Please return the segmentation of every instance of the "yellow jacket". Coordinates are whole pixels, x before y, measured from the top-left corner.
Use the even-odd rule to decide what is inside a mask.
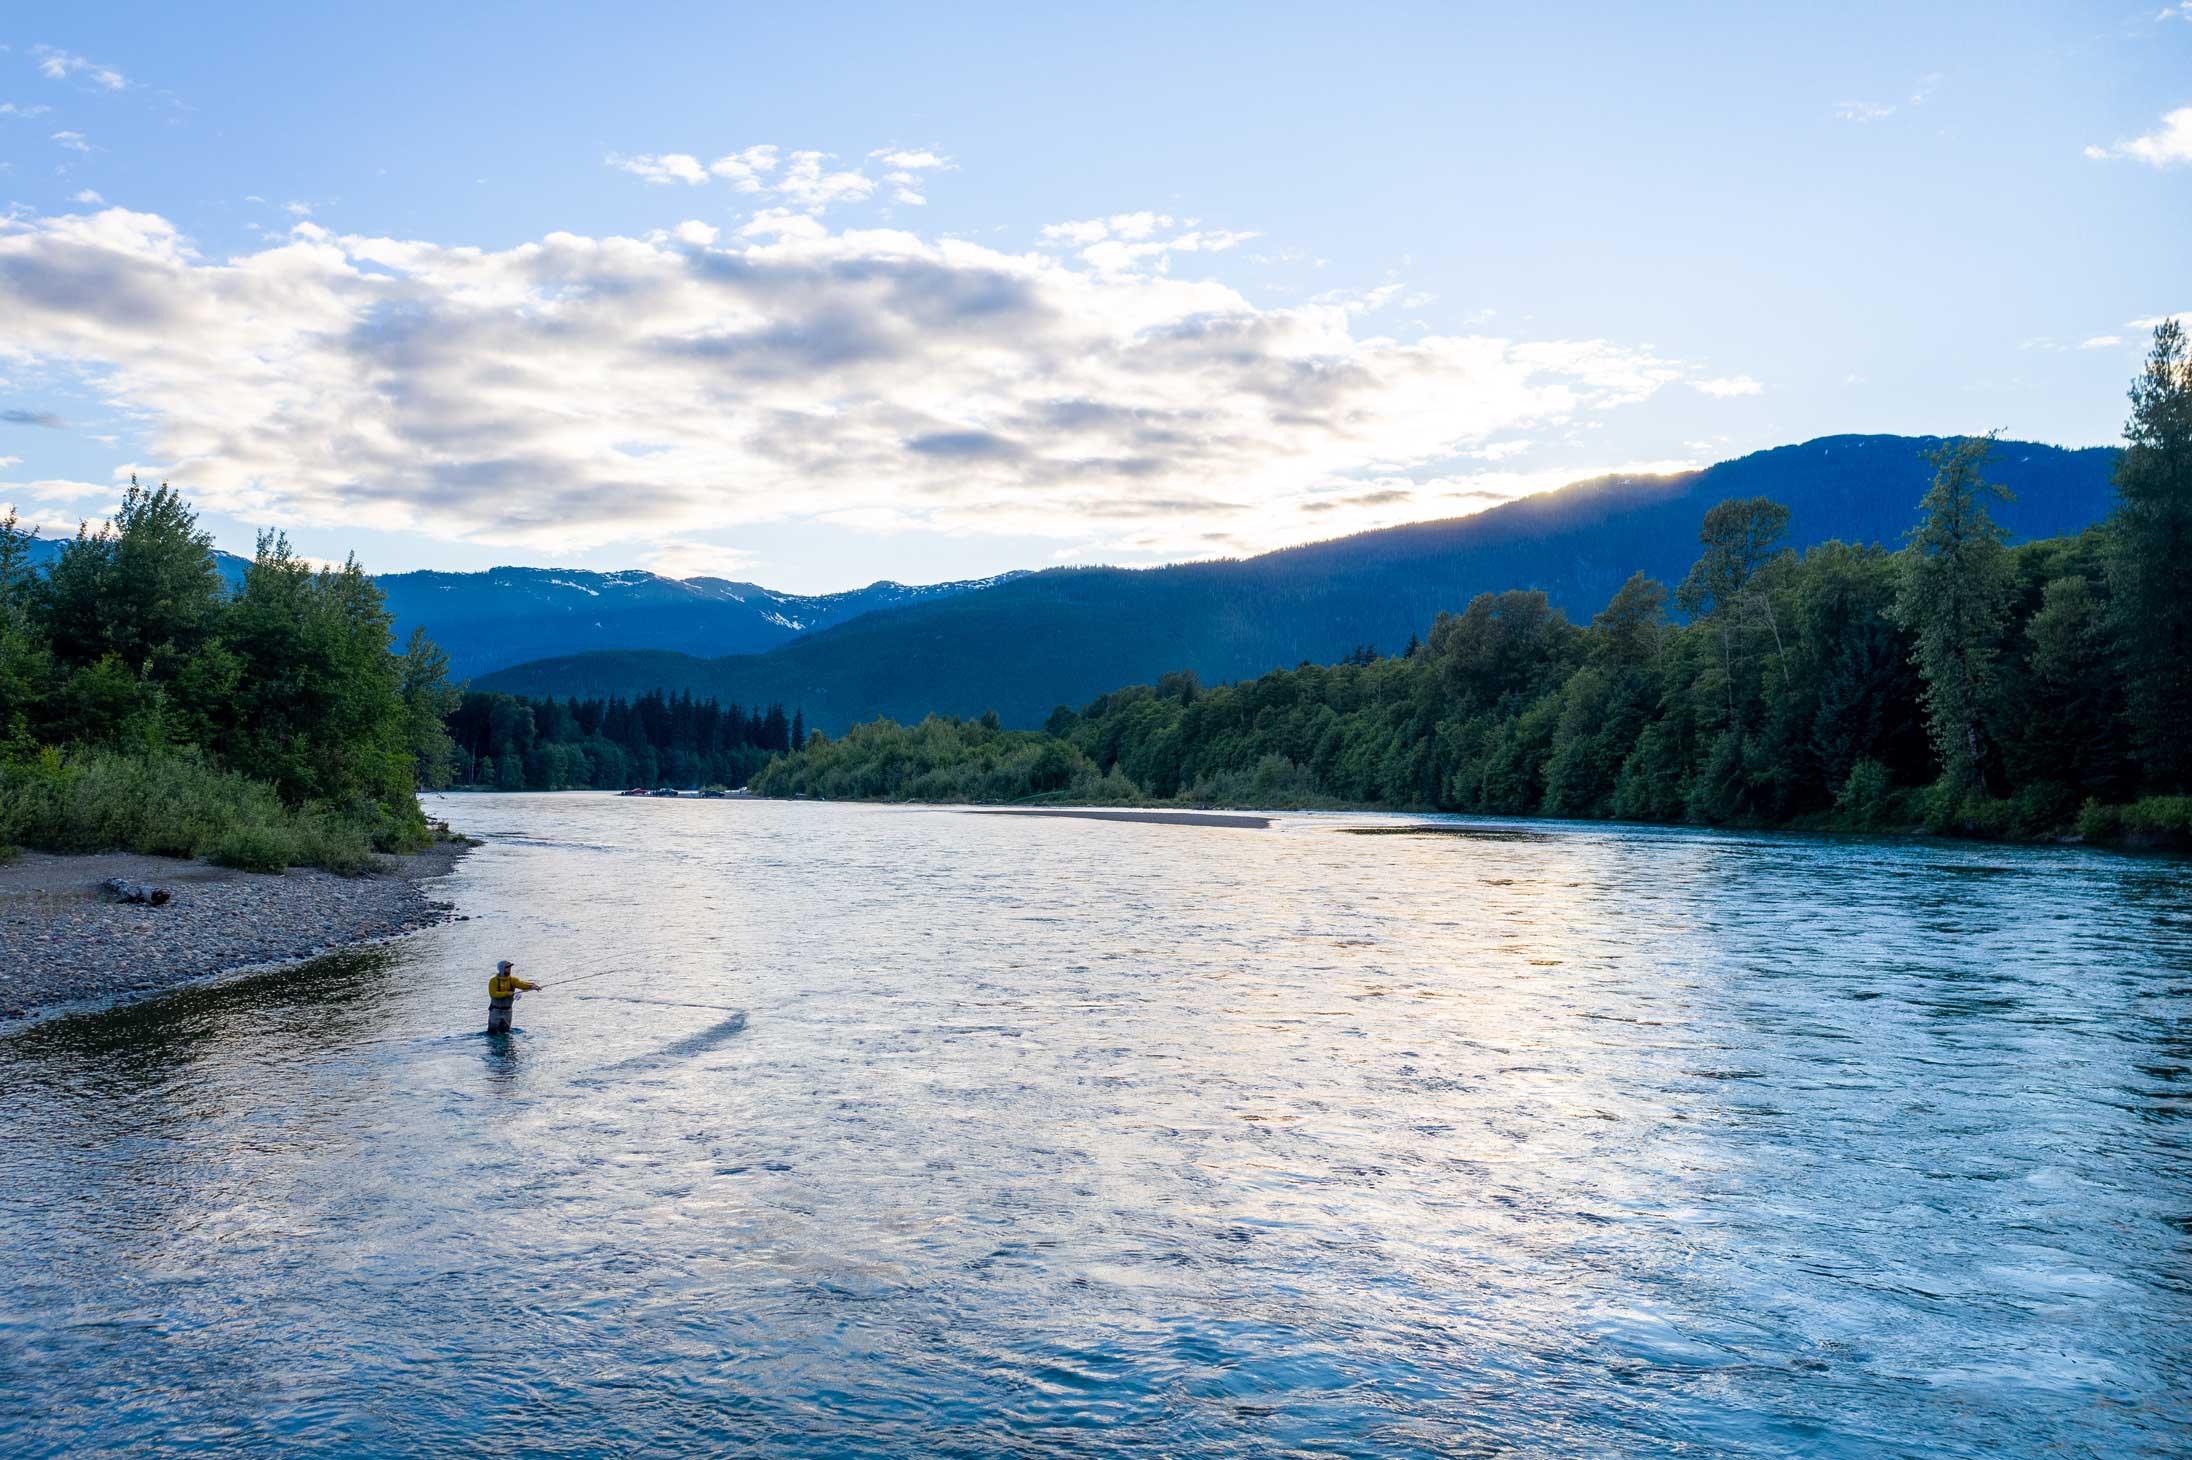
[[[499,970],[489,979],[489,992],[491,1000],[497,1001],[511,999],[516,991],[522,990],[531,991],[538,989],[538,985]]]

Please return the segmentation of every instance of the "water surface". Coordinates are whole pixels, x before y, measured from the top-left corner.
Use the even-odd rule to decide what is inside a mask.
[[[1365,818],[1279,817],[1263,831],[808,804],[633,800],[574,795],[452,798],[434,809],[490,840],[444,887],[468,918],[375,952],[26,1031],[0,1042],[0,1453],[19,1455],[371,1452],[539,1454],[2165,1456],[2192,1449],[2192,895],[2185,862],[2087,853],[1592,827],[1449,824],[1445,835],[1344,835]],[[514,1038],[483,1038],[484,980],[499,956],[554,987],[521,1000]]]

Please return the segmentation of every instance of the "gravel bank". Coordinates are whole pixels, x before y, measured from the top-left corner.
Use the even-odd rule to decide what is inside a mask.
[[[278,875],[251,873],[195,861],[117,853],[76,857],[28,852],[0,868],[0,1030],[55,1014],[147,997],[189,982],[246,968],[300,961],[335,949],[392,937],[447,919],[452,905],[431,895],[427,883],[447,872],[468,848],[460,843],[446,843],[398,860],[388,873],[352,878],[301,868]],[[158,908],[115,903],[102,888],[109,877],[158,883],[173,890],[173,901]]]

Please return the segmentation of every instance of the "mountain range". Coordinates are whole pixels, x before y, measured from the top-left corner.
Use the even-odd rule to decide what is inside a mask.
[[[420,625],[449,653],[454,677],[467,678],[545,656],[642,648],[692,656],[756,655],[807,634],[869,613],[990,588],[1020,575],[918,586],[886,581],[834,594],[802,596],[717,578],[674,579],[639,570],[607,572],[498,566],[481,572],[422,571],[381,575],[377,580],[397,621],[399,641]]]
[[[450,656],[452,676],[462,680],[545,656],[592,650],[656,649],[702,656],[763,653],[805,633],[882,609],[989,587],[1014,576],[916,586],[884,581],[859,589],[807,597],[708,576],[679,580],[640,570],[610,572],[505,566],[470,572],[418,571],[377,575],[402,643],[414,627],[423,627]],[[217,550],[215,564],[231,587],[239,585],[250,560]],[[33,541],[32,563],[44,563],[60,553],[61,540]]]
[[[1676,584],[1697,555],[1697,531],[1706,508],[1726,498],[1766,495],[1792,508],[1790,545],[1800,548],[1831,539],[1896,544],[1910,527],[1933,470],[1924,457],[1940,439],[1875,435],[1824,437],[1677,474],[1606,476],[1504,504],[1470,516],[1378,530],[1253,557],[1147,569],[1075,568],[1016,575],[810,628],[770,651],[703,657],[653,644],[537,660],[479,676],[474,687],[535,695],[633,694],[656,688],[804,708],[808,724],[833,732],[877,714],[911,720],[931,711],[972,716],[993,708],[1009,726],[1037,726],[1057,704],[1079,705],[1110,689],[1184,668],[1215,684],[1306,661],[1332,662],[1364,643],[1395,651],[1442,609],[1460,610],[1476,593],[1511,588],[1541,588],[1575,620],[1587,620],[1635,570]],[[1995,514],[2016,540],[2076,532],[2100,520],[2111,507],[2114,450],[2001,442],[1987,472],[2013,495]]]
[[[1306,661],[1329,662],[1366,643],[1391,652],[1481,591],[1541,588],[1576,621],[1588,620],[1634,570],[1676,584],[1694,559],[1703,511],[1724,498],[1766,495],[1792,508],[1790,543],[1799,548],[1830,539],[1895,544],[1911,525],[1932,470],[1923,457],[1939,438],[1847,435],[1762,451],[1691,472],[1594,478],[1457,518],[1377,530],[1252,557],[1144,569],[1068,568],[917,587],[887,581],[850,591],[805,597],[718,578],[674,579],[648,572],[506,567],[474,572],[413,571],[378,576],[401,640],[421,626],[450,654],[453,674],[481,688],[536,695],[633,695],[657,688],[804,709],[809,724],[834,732],[866,718],[996,710],[1010,726],[1039,725],[1051,709],[1182,668],[1219,683]],[[1987,469],[2013,496],[1995,512],[2018,539],[2078,532],[2110,509],[2115,450],[2002,442]],[[246,559],[217,553],[223,577],[240,582]],[[59,551],[51,541],[34,544],[34,562]]]

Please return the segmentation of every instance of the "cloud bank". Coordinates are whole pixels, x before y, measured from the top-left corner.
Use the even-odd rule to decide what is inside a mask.
[[[1171,277],[1162,267],[1175,253],[1216,246],[1146,214],[1066,227],[1055,246],[1014,252],[892,229],[830,230],[814,217],[772,208],[727,242],[701,223],[639,237],[550,236],[503,251],[334,232],[308,222],[261,251],[208,258],[165,217],[113,207],[73,215],[0,218],[0,361],[74,373],[135,426],[146,458],[116,467],[182,485],[203,506],[255,521],[389,529],[564,553],[607,543],[650,543],[792,517],[863,527],[1041,535],[1095,550],[1188,554],[1262,546],[1451,511],[1459,458],[1495,459],[1500,438],[1636,403],[1693,373],[1646,350],[1601,340],[1524,341],[1477,334],[1404,340],[1363,332],[1359,301],[1262,308],[1223,284]],[[744,158],[779,195],[832,186],[819,153]]]

